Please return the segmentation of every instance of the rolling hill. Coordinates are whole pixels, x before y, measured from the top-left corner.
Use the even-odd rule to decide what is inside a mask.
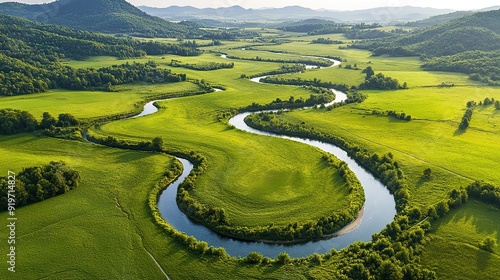
[[[406,23],[404,26],[409,27],[411,27],[422,28],[445,23],[455,19],[464,17],[470,15],[471,15],[475,12],[469,11],[456,11],[458,12],[449,13],[447,14],[434,16],[426,19]]]
[[[79,29],[107,33],[125,33],[125,34],[151,37],[188,37],[196,35],[200,32],[197,28],[193,28],[188,25],[180,23],[172,23],[156,17],[147,14],[124,0],[60,0],[48,4],[34,5],[29,5],[9,2],[0,4],[0,13],[17,16],[46,23],[57,24]]]
[[[390,55],[424,55],[432,57],[437,56],[453,55],[461,52],[477,50],[484,51],[492,51],[500,49],[500,10],[492,10],[494,11],[481,12],[453,20],[442,24],[420,29],[407,35],[392,38],[360,42],[355,45],[356,47],[369,49],[373,51],[375,55],[389,54]]]

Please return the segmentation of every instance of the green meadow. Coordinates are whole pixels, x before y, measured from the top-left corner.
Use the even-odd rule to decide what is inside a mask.
[[[50,90],[51,92],[10,97],[0,97],[0,108],[11,108],[28,111],[38,119],[41,119],[43,112],[48,112],[55,116],[62,113],[71,113],[76,117],[81,119],[105,116],[128,112],[141,109],[146,100],[157,96],[174,95],[178,93],[196,91],[200,88],[192,83],[187,82],[163,85],[149,85],[141,84],[116,86],[116,92],[88,91]]]
[[[287,269],[272,266],[259,268],[251,266],[242,265],[231,259],[222,260],[202,257],[194,253],[187,251],[154,223],[147,202],[148,197],[154,185],[171,166],[174,159],[168,155],[114,149],[82,142],[78,142],[26,135],[0,136],[0,151],[2,155],[0,162],[2,169],[18,172],[24,167],[45,164],[54,160],[63,160],[70,166],[79,171],[82,179],[78,188],[66,194],[32,205],[17,209],[15,214],[18,218],[16,231],[17,253],[16,273],[12,273],[5,269],[0,270],[0,278],[5,279],[37,279],[41,278],[56,279],[165,279],[164,275],[155,262],[156,260],[172,279],[187,279],[254,278],[264,274],[273,279],[280,279],[281,275],[301,270],[297,268]],[[6,212],[2,212],[0,218],[5,221],[8,216]],[[8,235],[5,225],[0,232],[4,236]]]
[[[411,192],[410,205],[424,209],[443,200],[451,190],[480,179],[500,186],[498,163],[500,156],[500,113],[492,106],[478,106],[474,111],[469,128],[465,131],[457,130],[468,101],[481,101],[488,97],[500,101],[500,89],[472,82],[464,74],[422,71],[418,58],[373,57],[367,50],[339,49],[339,45],[309,44],[310,40],[321,37],[345,41],[341,35],[330,35],[291,37],[292,42],[279,45],[254,46],[252,50],[241,50],[251,42],[226,42],[222,45],[202,48],[211,51],[195,57],[166,56],[150,56],[138,59],[118,60],[113,57],[94,57],[84,61],[65,61],[71,67],[103,67],[115,64],[154,61],[161,67],[223,87],[224,91],[157,102],[161,109],[155,114],[139,118],[115,121],[91,128],[88,133],[95,136],[140,141],[161,137],[167,149],[193,151],[207,158],[207,169],[196,180],[193,196],[204,204],[225,209],[230,224],[240,226],[285,225],[296,221],[307,222],[343,209],[348,205],[345,182],[336,169],[322,159],[323,153],[312,147],[286,140],[250,134],[230,127],[221,115],[255,103],[265,104],[279,98],[287,101],[290,96],[308,98],[312,92],[304,88],[253,83],[240,75],[254,75],[280,68],[280,63],[220,58],[218,52],[249,58],[260,57],[266,59],[298,58],[302,55],[341,57],[345,64],[357,64],[359,71],[336,67],[312,70],[287,76],[357,85],[363,81],[362,69],[372,66],[375,71],[408,83],[410,89],[393,91],[362,91],[369,97],[362,103],[331,109],[296,110],[279,115],[284,120],[313,127],[317,130],[339,136],[380,155],[392,153],[404,172]],[[0,165],[5,171],[62,160],[81,173],[82,185],[67,194],[19,209],[18,252],[19,270],[25,279],[43,278],[60,279],[76,278],[117,279],[165,279],[155,260],[172,279],[315,279],[328,278],[340,260],[325,260],[321,266],[297,265],[248,265],[231,258],[221,259],[198,254],[188,250],[155,224],[147,203],[149,193],[175,160],[171,155],[115,149],[79,141],[71,141],[21,134],[13,136],[0,136]],[[478,248],[478,243],[486,237],[492,237],[500,244],[497,207],[472,200],[432,223],[432,229],[421,256],[421,264],[436,271],[439,279],[487,279],[500,274],[500,248],[491,253]],[[193,82],[162,85],[137,84],[116,86],[113,92],[85,92],[54,90],[47,93],[0,98],[0,107],[27,110],[39,119],[45,110],[52,114],[71,113],[81,120],[134,111],[147,99],[200,90]],[[234,68],[203,71],[168,66],[172,58],[185,63],[234,62]],[[372,114],[390,110],[413,116],[411,121],[402,121],[386,115]],[[277,30],[265,30],[266,36],[282,36]],[[429,167],[432,171],[431,177],[423,177],[423,171]],[[1,270],[0,278],[7,278],[7,270]],[[285,56],[269,50],[294,53]],[[7,213],[0,213],[0,219],[6,220]]]
[[[487,204],[472,200],[465,205],[448,213],[446,217],[434,223],[434,227],[422,256],[422,262],[427,266],[435,270],[439,279],[491,279],[500,274],[500,250],[497,245],[495,252],[491,253],[480,248],[479,243],[488,236],[500,241],[500,232],[497,223],[493,222],[497,220],[500,214],[499,209]]]

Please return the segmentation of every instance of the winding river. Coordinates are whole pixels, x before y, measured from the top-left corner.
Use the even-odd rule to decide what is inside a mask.
[[[177,206],[176,197],[178,186],[189,174],[194,167],[187,159],[177,158],[185,166],[182,175],[160,194],[158,205],[161,214],[166,221],[178,230],[194,237],[198,240],[207,242],[210,246],[219,247],[224,247],[228,254],[232,256],[246,256],[251,252],[258,252],[273,259],[281,252],[285,251],[292,257],[303,257],[315,253],[323,253],[330,252],[332,248],[342,249],[357,241],[369,241],[374,233],[380,232],[385,226],[393,220],[396,213],[394,199],[387,189],[371,174],[349,157],[345,151],[333,145],[319,141],[295,137],[291,137],[260,131],[247,126],[244,121],[245,117],[253,113],[248,112],[239,114],[230,119],[229,123],[238,129],[251,133],[272,137],[276,137],[299,142],[316,147],[335,156],[348,164],[349,168],[356,174],[364,189],[366,199],[365,204],[357,219],[336,234],[326,239],[297,244],[273,244],[257,242],[242,241],[222,236],[214,232],[202,225],[189,219]],[[144,106],[144,111],[133,118],[155,113],[158,109],[154,106],[154,102],[163,100],[154,100]],[[335,91],[337,97],[334,102],[339,102],[346,99],[345,93]],[[258,82],[262,77],[258,77],[251,80]],[[334,66],[341,62],[335,61]]]

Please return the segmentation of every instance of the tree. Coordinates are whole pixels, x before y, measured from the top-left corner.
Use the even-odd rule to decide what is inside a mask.
[[[56,120],[48,112],[44,112],[43,115],[42,120],[40,124],[40,127],[43,129],[49,129],[56,124]]]
[[[440,201],[436,206],[436,212],[439,217],[443,217],[449,210],[449,206],[447,202],[443,201]]]
[[[399,267],[393,263],[388,260],[384,260],[379,268],[379,279],[385,279],[389,280],[396,279],[401,279],[403,275],[400,267]]]
[[[75,126],[79,124],[79,122],[75,117],[70,114],[64,113],[66,114],[59,114],[58,119],[56,126],[60,127],[64,127]]]
[[[366,74],[366,79],[368,79],[374,75],[375,73],[371,66],[369,66],[363,70],[363,71],[361,72]]]
[[[354,264],[348,269],[347,276],[352,279],[366,280],[370,279],[370,274],[368,270],[362,264],[358,263]]]
[[[162,149],[162,147],[164,143],[163,139],[160,137],[155,137],[152,141],[152,145],[151,143],[152,148],[156,151],[161,151]]]
[[[431,177],[432,173],[432,172],[431,168],[428,168],[423,171],[423,176],[428,179]]]
[[[257,252],[250,252],[246,258],[246,260],[248,263],[257,264],[261,263],[263,259],[263,255]]]
[[[495,106],[496,110],[500,110],[500,101],[496,100],[498,101],[495,101]]]
[[[290,256],[286,252],[283,252],[279,253],[279,254],[277,258],[277,262],[282,264],[286,264],[290,262],[291,260]]]
[[[459,129],[464,130],[468,128],[469,124],[469,119],[465,118],[463,118],[459,126]]]

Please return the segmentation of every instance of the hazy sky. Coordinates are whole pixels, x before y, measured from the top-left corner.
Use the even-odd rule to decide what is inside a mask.
[[[214,0],[210,1],[192,0],[126,0],[134,5],[138,6],[142,5],[154,7],[166,7],[176,5],[180,6],[209,7],[224,7],[238,5],[246,8],[281,7],[295,5],[317,9],[322,8],[336,10],[357,10],[377,7],[396,6],[404,6],[408,5],[412,6],[425,7],[444,8],[458,10],[465,10],[478,9],[492,6],[499,5],[499,0],[471,0],[467,1],[459,0],[454,1],[450,0],[441,1],[435,0],[333,0],[329,1],[323,0]],[[16,2],[35,4],[54,2],[49,0],[17,0]],[[14,0],[0,0],[0,2],[11,2]]]

